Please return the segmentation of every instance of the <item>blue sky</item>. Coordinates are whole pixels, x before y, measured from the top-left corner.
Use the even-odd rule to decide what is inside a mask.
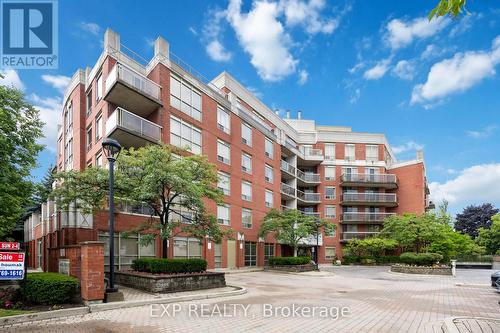
[[[33,103],[40,109],[47,124],[45,130],[47,147],[39,158],[40,166],[33,175],[37,179],[54,160],[56,123],[59,119],[60,105],[65,85],[78,67],[93,66],[101,51],[103,32],[108,26],[119,33],[123,44],[148,59],[153,55],[152,43],[159,34],[167,39],[173,52],[210,79],[226,69],[272,108],[302,110],[304,118],[314,119],[320,124],[351,126],[356,131],[385,133],[401,160],[414,158],[416,148],[424,148],[427,173],[435,201],[449,200],[452,212],[457,212],[467,204],[488,201],[500,207],[500,127],[499,69],[500,58],[500,21],[500,3],[494,0],[468,1],[469,15],[456,20],[444,19],[428,22],[425,17],[438,0],[404,1],[389,0],[353,1],[292,0],[258,1],[148,1],[147,8],[142,1],[59,1],[59,69],[6,71],[6,81],[21,87]]]

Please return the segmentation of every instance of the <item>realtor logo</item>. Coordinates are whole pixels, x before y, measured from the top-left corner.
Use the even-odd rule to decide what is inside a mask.
[[[1,68],[30,69],[38,69],[45,68],[52,69],[57,68],[58,63],[57,6],[57,0],[41,0],[37,1],[31,0],[3,0],[1,3],[2,33]]]

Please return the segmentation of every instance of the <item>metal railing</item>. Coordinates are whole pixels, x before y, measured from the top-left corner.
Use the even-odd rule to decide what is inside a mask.
[[[119,79],[134,87],[140,91],[158,100],[162,99],[161,98],[161,88],[158,84],[139,73],[127,67],[120,63],[117,63],[109,73],[106,79],[105,84],[105,90],[108,91],[115,82]]]
[[[342,240],[361,239],[363,239],[375,236],[381,232],[342,232]]]
[[[297,177],[303,181],[306,182],[316,183],[320,182],[320,176],[319,174],[311,173],[306,173],[298,169],[297,170]]]
[[[301,145],[300,150],[304,155],[305,157],[309,156],[318,157],[323,157],[323,152],[321,149],[317,149],[308,147],[302,147]]]
[[[291,196],[295,197],[296,195],[295,188],[287,184],[283,183],[281,183],[281,192],[290,196]]]
[[[352,221],[375,222],[382,222],[388,217],[393,216],[396,214],[394,213],[386,213],[372,212],[374,213],[368,212],[344,212],[342,215],[342,221],[347,222]]]
[[[243,106],[241,105],[240,105],[236,108],[238,108],[239,112],[243,113],[243,115],[247,117],[252,119],[267,130],[272,132],[273,128],[262,119],[254,113]]]
[[[313,217],[320,218],[320,213],[318,212],[312,212],[302,211],[303,214],[307,216],[311,216]]]
[[[366,202],[387,203],[396,203],[397,199],[396,194],[388,193],[344,193],[342,196],[342,201],[353,202]]]
[[[292,165],[287,162],[283,160],[281,160],[281,164],[280,169],[284,171],[295,176],[296,170]]]
[[[345,182],[350,182],[373,183],[396,183],[397,179],[395,174],[374,174],[352,173],[343,173],[341,176],[341,180]]]
[[[154,141],[161,141],[161,133],[162,127],[150,121],[136,115],[122,108],[118,107],[109,117],[106,123],[106,135],[108,135],[112,130],[118,126],[122,127],[126,129],[134,132],[143,137],[146,137]]]
[[[320,202],[320,193],[314,193],[304,192],[300,190],[297,190],[297,198],[303,201],[312,202]]]

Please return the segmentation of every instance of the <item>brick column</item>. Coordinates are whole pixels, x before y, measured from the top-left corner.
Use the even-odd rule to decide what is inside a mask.
[[[80,280],[81,292],[81,296],[84,301],[102,301],[104,297],[104,243],[96,241],[88,241],[80,243],[81,249],[81,276]]]

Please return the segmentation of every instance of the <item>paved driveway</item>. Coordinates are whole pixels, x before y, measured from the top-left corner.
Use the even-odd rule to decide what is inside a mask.
[[[387,273],[388,267],[329,267],[318,273],[303,275],[263,272],[227,274],[227,283],[246,287],[249,293],[237,297],[190,302],[162,307],[158,305],[93,313],[83,316],[21,325],[5,329],[9,332],[199,332],[439,332],[444,318],[452,316],[476,316],[500,318],[499,295],[488,286],[491,270],[458,270],[458,277],[427,277],[410,276]]]

